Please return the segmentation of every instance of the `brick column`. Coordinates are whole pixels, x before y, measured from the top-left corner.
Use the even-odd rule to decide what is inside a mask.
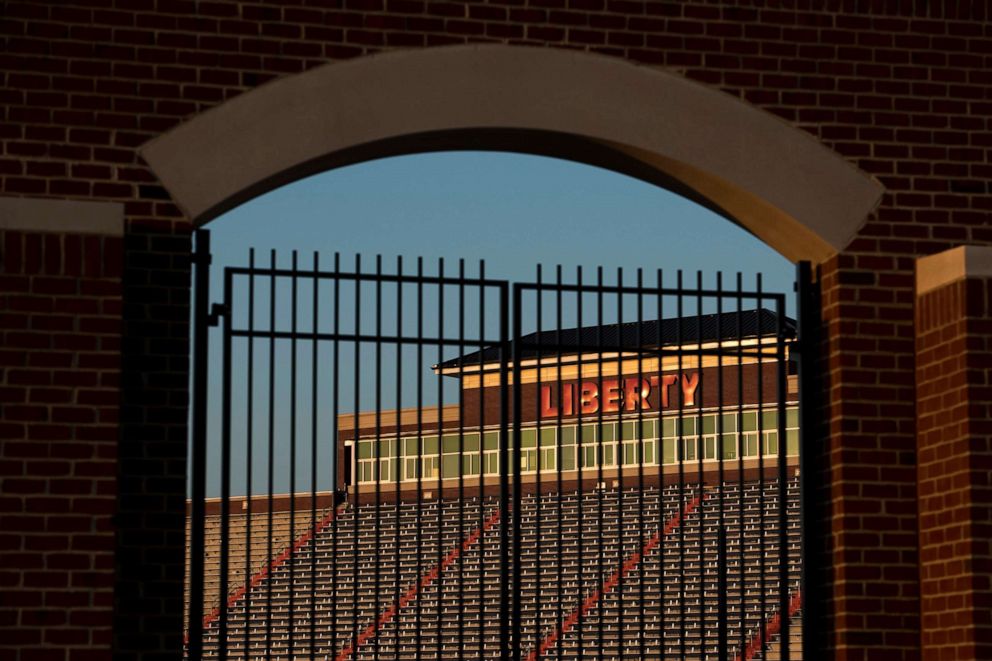
[[[916,336],[917,411],[921,596],[921,642],[923,659],[992,659],[992,384],[992,247],[965,246],[923,258],[917,261]]]
[[[0,198],[0,483],[0,658],[60,660],[110,659],[113,604],[116,488],[121,324],[122,206],[117,204],[30,199]]]

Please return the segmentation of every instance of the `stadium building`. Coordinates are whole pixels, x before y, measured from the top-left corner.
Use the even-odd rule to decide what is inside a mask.
[[[227,658],[446,658],[497,658],[508,639],[519,658],[802,658],[801,633],[798,392],[792,351],[794,321],[763,310],[546,331],[522,336],[517,347],[488,346],[432,366],[438,378],[460,381],[459,403],[337,415],[337,490],[231,500],[225,580],[220,580],[220,501],[207,502],[203,654],[217,654],[220,639],[226,639]],[[786,656],[780,648],[783,634],[792,641]]]

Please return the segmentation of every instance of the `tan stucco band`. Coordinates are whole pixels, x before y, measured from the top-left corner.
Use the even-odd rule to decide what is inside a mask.
[[[929,256],[918,258],[916,265],[916,292],[919,296],[957,281],[970,278],[985,278],[992,277],[992,247],[967,245],[954,248]]]
[[[567,50],[495,45],[472,45],[390,52],[327,65],[272,82],[203,113],[142,147],[142,155],[186,214],[200,224],[254,196],[300,177],[333,167],[403,153],[457,149],[519,151],[561,157],[610,168],[675,189],[724,213],[792,260],[820,262],[846,248],[882,196],[882,185],[797,128],[730,95],[657,68],[632,64],[626,60]]]
[[[122,236],[124,231],[124,207],[122,203],[34,198],[0,197],[0,229],[45,232],[96,234],[115,236]]]

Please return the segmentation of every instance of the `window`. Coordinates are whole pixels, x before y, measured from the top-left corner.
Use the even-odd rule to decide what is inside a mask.
[[[483,456],[483,463],[484,473],[487,475],[499,475],[499,455],[498,451],[486,451]]]
[[[662,459],[664,464],[674,464],[676,461],[676,439],[672,438],[665,438],[662,442]]]

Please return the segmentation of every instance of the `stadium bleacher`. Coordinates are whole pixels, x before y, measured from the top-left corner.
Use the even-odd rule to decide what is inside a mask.
[[[779,626],[779,552],[787,554],[791,659],[801,658],[799,575],[800,551],[798,477],[793,475],[786,486],[787,548],[779,549],[779,483],[775,480],[723,484],[722,533],[720,489],[715,486],[681,485],[525,495],[520,504],[520,585],[521,605],[522,659],[718,658],[721,625],[725,630],[729,658],[777,659],[781,657]],[[295,537],[289,533],[290,512],[272,512],[273,554],[268,555],[268,512],[252,514],[251,563],[246,574],[246,515],[232,516],[229,535],[231,576],[227,583],[227,658],[332,659],[496,658],[499,652],[500,526],[498,500],[476,498],[320,507],[314,535],[309,504],[295,513]],[[213,514],[207,520],[207,566],[205,658],[218,655],[221,582],[217,579],[220,520]],[[725,622],[718,621],[719,567],[725,566]]]

